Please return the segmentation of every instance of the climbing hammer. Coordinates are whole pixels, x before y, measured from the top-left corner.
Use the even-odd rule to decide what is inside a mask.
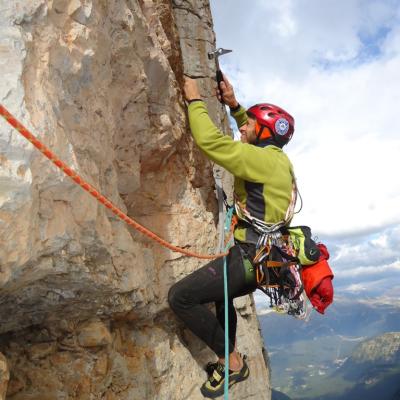
[[[224,48],[219,48],[216,50],[208,53],[208,57],[210,60],[215,59],[216,67],[216,78],[219,90],[220,88],[220,84],[223,80],[223,75],[221,69],[220,71],[219,62],[219,57],[225,54],[232,52],[232,50],[222,49]],[[224,103],[221,97],[221,103],[224,104]]]

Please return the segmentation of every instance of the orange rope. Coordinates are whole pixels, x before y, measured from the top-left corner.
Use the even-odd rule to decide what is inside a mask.
[[[98,200],[102,204],[110,210],[122,220],[135,229],[161,245],[171,250],[185,255],[202,259],[213,259],[223,257],[229,253],[223,253],[212,255],[207,255],[195,253],[173,245],[164,240],[125,214],[110,201],[82,178],[62,161],[48,148],[41,142],[23,125],[3,106],[0,103],[0,115],[6,119],[6,121],[28,140],[43,154],[76,183]]]

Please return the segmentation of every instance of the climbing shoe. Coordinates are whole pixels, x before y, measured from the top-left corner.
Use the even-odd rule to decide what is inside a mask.
[[[219,364],[218,360],[214,362],[208,362],[204,368],[205,372],[206,372],[208,377],[210,377]],[[245,355],[239,352],[240,353],[238,353],[243,360],[245,360],[247,359],[247,355]]]
[[[208,362],[204,369],[206,372],[208,377],[210,377],[219,364],[218,361],[216,362]]]
[[[206,367],[206,371],[209,375],[208,380],[203,384],[201,388],[201,392],[204,397],[211,398],[215,398],[222,395],[224,391],[225,370],[224,365],[218,363],[208,363]],[[243,368],[239,371],[235,371],[229,370],[229,387],[238,382],[244,381],[248,378],[249,374],[249,369],[244,358],[243,360]]]

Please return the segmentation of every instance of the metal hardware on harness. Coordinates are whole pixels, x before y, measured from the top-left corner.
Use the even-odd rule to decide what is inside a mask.
[[[259,238],[256,247],[259,248],[268,245],[272,245],[279,246],[283,244],[282,235],[280,231],[278,230],[279,231],[274,231],[266,233],[262,233]]]
[[[303,286],[300,273],[300,268],[289,236],[284,234],[278,229],[271,231],[269,227],[261,232],[256,247],[256,254],[253,260],[256,268],[256,277],[259,289],[263,291],[270,299],[270,306],[277,312],[291,315],[299,319],[304,319],[308,317],[306,299],[303,292]],[[271,260],[271,252],[274,247],[282,256],[282,261]],[[291,283],[285,283],[285,274],[289,274],[291,278]],[[271,276],[275,278],[277,285],[271,280]],[[259,224],[258,229],[260,228],[261,224]]]

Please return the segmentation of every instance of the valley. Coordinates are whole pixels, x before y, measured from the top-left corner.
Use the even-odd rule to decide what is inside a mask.
[[[400,389],[400,349],[400,334],[384,334],[388,332],[400,332],[400,308],[389,301],[375,300],[354,302],[351,298],[337,299],[324,317],[313,311],[308,322],[301,321],[261,309],[259,317],[264,338],[269,354],[271,365],[272,385],[275,390],[283,393],[293,400],[349,400],[360,399],[367,400],[376,398],[378,391],[380,400],[393,400],[396,390]],[[280,394],[274,393],[273,400],[283,398]],[[382,358],[381,353],[391,354],[389,358]]]

